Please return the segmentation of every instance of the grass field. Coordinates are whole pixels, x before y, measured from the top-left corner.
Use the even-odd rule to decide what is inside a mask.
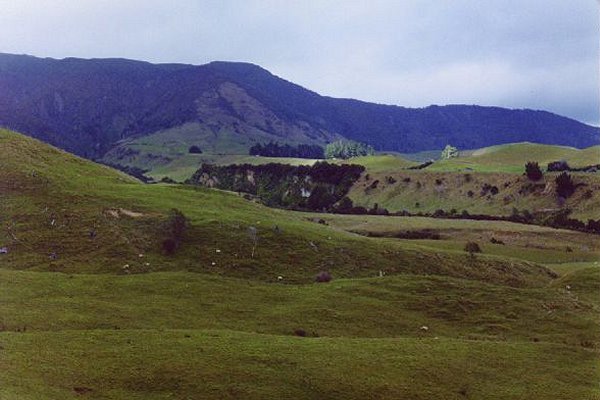
[[[368,236],[394,237],[405,232],[421,232],[434,233],[440,235],[440,240],[399,240],[405,243],[424,246],[441,250],[451,250],[462,253],[467,242],[472,241],[479,244],[484,254],[488,254],[519,259],[546,264],[589,262],[600,260],[600,243],[596,235],[532,225],[527,225],[501,221],[483,221],[418,217],[398,217],[363,215],[329,215],[323,218],[331,227]]]
[[[292,165],[311,165],[320,160],[313,159],[274,157],[261,157],[246,155],[229,155],[207,154],[186,154],[174,160],[168,164],[159,166],[151,170],[147,175],[152,177],[156,180],[160,180],[164,177],[169,177],[179,182],[183,182],[188,179],[200,168],[201,164],[206,163],[220,165],[242,164],[259,165],[271,163],[280,163]]]
[[[256,143],[279,142],[281,138],[267,134],[255,128],[248,127],[248,131],[243,134],[224,129],[211,127],[208,120],[203,123],[190,123],[124,142],[104,156],[103,161],[136,167],[149,170],[147,175],[159,180],[166,176],[179,181],[183,181],[191,176],[200,166],[202,162],[213,163],[223,165],[237,163],[248,163],[252,164],[273,162],[267,158],[247,156],[249,148]],[[293,164],[307,163],[312,164],[314,160],[286,158],[277,158],[272,161]],[[199,146],[203,154],[188,154],[188,148],[193,145]],[[292,138],[286,138],[286,143],[297,145],[306,141],[297,141]]]
[[[69,155],[21,135],[0,130],[0,247],[8,247],[8,254],[0,254],[0,399],[171,399],[203,398],[460,399],[599,399],[600,299],[600,270],[595,260],[599,247],[593,236],[527,225],[418,218],[390,218],[299,213],[270,209],[231,193],[173,185],[144,185],[121,173]],[[166,256],[160,250],[164,222],[171,207],[179,209],[189,218],[190,226],[176,255]],[[436,229],[444,238],[438,241],[412,241],[363,235],[409,230]],[[484,253],[471,256],[460,249],[464,240],[479,240]],[[330,283],[314,283],[315,274],[326,269],[334,276]],[[490,235],[506,241],[504,246],[487,244]],[[258,242],[248,233],[254,227]],[[314,222],[322,217],[329,225]]]
[[[447,160],[440,160],[427,169],[434,171],[463,171],[467,169],[479,172],[502,172],[523,174],[524,166],[528,161],[536,161],[544,169],[549,162],[564,160],[572,167],[583,167],[600,163],[600,145],[583,149],[579,149],[568,147],[530,143],[515,143],[490,147],[462,152],[460,157]]]
[[[443,339],[306,339],[222,331],[174,330],[163,331],[68,331],[57,333],[0,334],[0,340],[8,357],[4,359],[15,368],[1,372],[4,382],[22,382],[19,386],[1,386],[0,393],[4,398],[33,399],[141,399],[200,398],[204,399],[329,398],[358,399],[372,398],[449,399],[475,398],[496,399],[522,398],[543,399],[598,398],[596,359],[592,352],[561,345],[517,342],[501,343],[462,341]],[[578,368],[566,369],[560,365],[572,364],[576,360]],[[26,359],[14,357],[23,353],[32,354]],[[27,371],[28,379],[23,379],[22,371]]]
[[[472,214],[510,215],[515,208],[532,212],[541,211],[555,211],[568,206],[572,211],[572,217],[586,221],[591,218],[597,220],[600,207],[600,175],[592,173],[572,173],[574,182],[579,186],[573,195],[564,202],[558,202],[554,180],[558,173],[546,173],[540,182],[531,182],[523,175],[512,173],[488,172],[442,172],[428,169],[421,170],[401,170],[374,172],[367,170],[363,176],[351,189],[349,196],[355,204],[370,208],[376,204],[391,211],[403,211],[431,213],[438,209],[449,211],[454,208],[458,212],[465,210]]]

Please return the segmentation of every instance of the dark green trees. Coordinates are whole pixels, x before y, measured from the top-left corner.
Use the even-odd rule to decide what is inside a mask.
[[[543,173],[539,166],[540,165],[536,162],[527,162],[525,166],[525,175],[532,181],[538,181],[543,177]]]

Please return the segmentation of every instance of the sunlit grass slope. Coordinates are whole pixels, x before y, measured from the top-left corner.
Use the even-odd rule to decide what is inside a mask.
[[[271,281],[283,274],[290,282],[309,282],[319,271],[327,270],[340,277],[375,276],[381,269],[389,274],[406,273],[434,273],[496,281],[510,282],[514,285],[539,284],[550,277],[546,270],[533,264],[521,263],[510,267],[512,274],[502,272],[506,267],[502,260],[480,257],[471,268],[465,264],[466,255],[405,248],[401,244],[384,242],[345,233],[308,221],[300,215],[291,215],[283,210],[272,210],[229,193],[169,185],[144,185],[112,170],[72,156],[20,135],[2,131],[1,158],[6,166],[1,173],[6,196],[2,204],[2,222],[8,227],[0,238],[11,250],[3,258],[5,267],[68,272],[121,272],[127,263],[129,272],[176,270],[204,272]],[[162,235],[161,226],[171,208],[180,209],[192,222],[180,251],[172,257],[161,255],[160,242]],[[249,234],[249,227],[256,228],[258,235],[255,256],[251,257],[254,241]]]
[[[439,161],[427,169],[438,171],[452,171],[469,169],[482,172],[496,172],[523,173],[524,164],[529,161],[535,161],[545,168],[549,162],[565,160],[573,167],[582,167],[591,165],[600,164],[600,145],[584,149],[579,149],[568,147],[530,143],[515,143],[513,144],[500,145],[464,152],[462,156],[457,158]]]
[[[563,206],[573,210],[572,217],[582,220],[597,219],[600,212],[600,178],[597,173],[571,173],[578,187],[574,195],[565,202],[559,201],[556,194],[554,180],[559,173],[546,173],[542,181],[532,182],[523,176],[525,163],[535,160],[544,170],[549,162],[564,160],[572,167],[581,167],[600,164],[600,145],[584,149],[528,143],[514,143],[461,152],[460,157],[447,160],[438,160],[423,169],[408,169],[419,164],[399,156],[390,154],[355,158],[342,161],[365,166],[366,170],[361,179],[353,187],[349,195],[355,204],[369,208],[377,205],[390,211],[402,211],[432,213],[440,208],[447,212],[454,209],[460,212],[466,209],[470,214],[510,215],[515,208],[532,212],[558,210]]]

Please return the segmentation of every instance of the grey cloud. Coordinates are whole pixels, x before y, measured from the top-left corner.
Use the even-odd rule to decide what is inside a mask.
[[[205,63],[214,60],[236,60],[256,63],[289,80],[326,95],[410,106],[453,103],[498,105],[517,108],[545,109],[591,123],[599,124],[599,21],[598,2],[591,0],[410,0],[343,0],[229,0],[213,1],[183,0],[171,2],[152,0],[82,0],[16,1],[0,0],[0,26],[4,27],[0,40],[0,51],[57,57],[124,57],[159,62]]]

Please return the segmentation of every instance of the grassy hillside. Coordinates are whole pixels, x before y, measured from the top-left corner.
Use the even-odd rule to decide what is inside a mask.
[[[314,159],[279,157],[269,157],[245,155],[223,155],[203,153],[204,154],[185,154],[164,165],[160,165],[153,168],[146,174],[156,180],[160,180],[164,177],[168,177],[179,182],[183,182],[191,177],[201,166],[201,164],[206,163],[220,165],[245,164],[256,165],[272,163],[280,163],[292,165],[311,165],[318,161]]]
[[[75,157],[15,133],[0,130],[0,246],[9,248],[0,260],[0,399],[20,399],[315,398],[511,399],[518,398],[555,399],[600,398],[598,365],[600,288],[599,268],[591,258],[599,251],[595,243],[584,249],[587,235],[516,224],[495,223],[491,234],[500,236],[514,255],[483,247],[484,253],[471,256],[453,246],[459,241],[444,240],[448,246],[388,238],[366,237],[364,231],[389,232],[409,226],[415,229],[436,228],[444,234],[455,233],[472,239],[489,237],[483,226],[471,221],[453,221],[461,226],[425,219],[394,219],[297,213],[267,208],[231,193],[166,184],[146,185],[118,172]],[[190,225],[180,247],[172,257],[162,253],[160,246],[167,214],[175,207],[188,216]],[[334,276],[331,283],[314,284],[314,276],[325,269]],[[561,242],[574,250],[559,260]],[[535,257],[527,253],[526,241],[539,251]],[[253,241],[251,226],[259,241]]]
[[[392,155],[376,155],[374,156],[368,156],[352,158],[347,160],[339,160],[340,163],[356,164],[364,166],[369,171],[375,173],[390,171],[402,170],[418,164],[418,163],[410,161],[398,156]]]
[[[582,150],[571,147],[538,144],[532,143],[515,143],[503,145],[493,146],[475,150],[462,152],[460,157],[447,160],[440,160],[427,169],[434,171],[462,171],[469,170],[481,172],[502,172],[523,174],[525,163],[529,161],[537,161],[544,169],[549,162],[565,160],[573,167],[583,167],[600,163],[600,146],[594,146]]]
[[[150,135],[124,141],[107,153],[101,160],[109,163],[133,166],[149,170],[148,175],[158,179],[167,176],[179,181],[183,181],[191,176],[203,161],[223,165],[248,162],[253,163],[269,162],[248,155],[249,148],[257,142],[281,142],[282,138],[273,135],[269,135],[258,129],[254,129],[249,132],[237,132],[228,128],[216,129],[208,120],[203,123],[188,123],[181,126],[157,132]],[[321,141],[299,140],[292,138],[286,138],[285,143],[293,144],[308,143],[325,144]],[[297,164],[302,163],[311,163],[315,160],[295,159],[285,159],[278,162]],[[193,145],[199,146],[203,154],[189,154],[188,149]]]
[[[179,270],[201,271],[273,281],[281,273],[296,281],[311,281],[320,270],[329,270],[337,276],[371,276],[383,269],[391,273],[408,272],[414,273],[435,272],[474,277],[488,274],[502,280],[508,278],[494,272],[504,268],[498,260],[483,258],[477,261],[479,268],[464,268],[464,255],[440,254],[407,248],[398,244],[372,240],[341,232],[307,221],[303,217],[264,207],[233,194],[191,187],[167,185],[144,185],[108,168],[96,165],[46,146],[32,139],[2,130],[1,158],[7,166],[2,173],[8,196],[2,206],[2,220],[9,228],[2,234],[12,250],[4,257],[6,266],[17,269],[27,268],[68,272],[117,272],[127,263],[132,272]],[[190,220],[191,226],[180,250],[173,258],[161,254],[162,225],[172,207],[181,210]],[[532,265],[516,265],[518,280],[525,284],[545,277],[545,272]],[[254,241],[249,234],[250,227],[256,228],[258,240],[255,257],[251,257]],[[422,263],[428,258],[447,258],[447,262]]]
[[[367,170],[362,179],[355,184],[349,195],[355,204],[370,208],[376,204],[391,211],[403,211],[431,213],[438,209],[460,211],[465,210],[472,214],[510,215],[515,208],[532,212],[558,210],[562,207],[570,207],[573,211],[572,217],[586,221],[591,218],[596,219],[600,209],[600,178],[597,173],[572,173],[575,183],[580,185],[573,196],[563,204],[558,202],[554,181],[558,173],[547,173],[540,182],[531,182],[523,175],[525,162],[537,161],[543,169],[550,162],[564,159],[573,167],[589,166],[600,163],[600,147],[596,146],[581,150],[567,147],[551,146],[527,143],[519,143],[492,147],[466,152],[460,157],[448,160],[439,160],[422,170],[408,170],[403,159],[392,161],[385,158],[364,161]],[[358,158],[352,162],[362,163]]]

